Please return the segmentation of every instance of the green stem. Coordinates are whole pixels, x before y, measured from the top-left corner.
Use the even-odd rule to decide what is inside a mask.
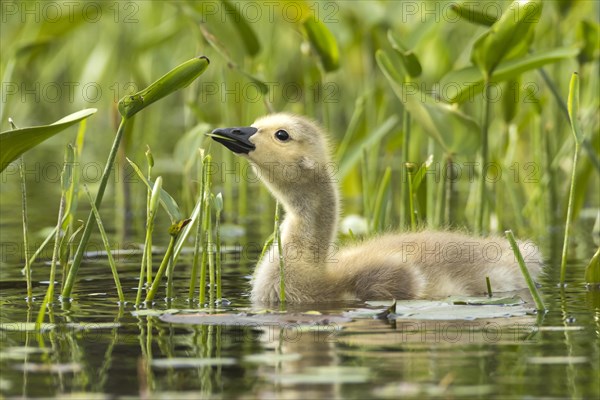
[[[61,195],[57,223],[56,227],[55,240],[51,265],[50,270],[49,285],[36,320],[37,329],[39,329],[44,320],[45,310],[47,306],[51,303],[54,296],[54,284],[56,272],[56,265],[59,255],[61,228],[65,204],[65,194],[63,189]]]
[[[506,230],[505,234],[510,244],[526,282],[535,303],[538,311],[545,311],[546,309],[537,289],[533,280],[530,275],[519,248],[516,241],[513,232],[510,230]]]
[[[23,236],[23,240],[25,263],[25,270],[27,290],[27,301],[31,301],[33,296],[32,293],[32,284],[31,265],[29,251],[28,230],[27,209],[27,205],[26,182],[24,171],[24,160],[21,156],[20,163],[20,180],[21,184],[22,206],[22,214]]]
[[[166,270],[168,265],[171,258],[175,244],[177,236],[176,235],[172,235],[166,252],[159,268],[155,276],[151,286],[146,296],[145,301],[147,305],[152,302],[158,289],[161,280]]]
[[[571,181],[569,195],[567,213],[562,254],[561,261],[560,280],[560,284],[564,285],[566,273],[566,267],[568,251],[568,245],[570,234],[570,229],[572,221],[574,208],[573,206],[574,200],[575,187],[576,177],[576,169],[578,160],[578,156],[580,151],[580,145],[577,141],[575,144],[575,151],[573,161]]]
[[[221,211],[217,209],[216,215],[215,224],[216,244],[215,242],[216,260],[216,297],[219,301],[222,296],[222,288],[221,283],[222,269],[221,250],[221,246],[220,223]]]
[[[400,225],[403,230],[408,224],[406,215],[407,199],[408,194],[404,187],[404,183],[409,181],[407,166],[409,159],[410,142],[411,126],[410,115],[405,107],[403,110],[403,130],[404,136],[402,154],[402,159],[400,160],[401,170],[400,200]]]
[[[87,219],[85,228],[82,234],[81,240],[77,249],[62,292],[61,296],[64,300],[70,298],[71,294],[80,265],[83,258],[84,252],[92,232],[94,215],[91,210]],[[105,190],[109,180],[110,175],[125,128],[126,123],[128,119],[123,117],[120,124],[106,163],[105,168],[103,172],[94,204],[98,210],[101,205]]]
[[[486,199],[486,190],[485,173],[488,162],[488,133],[490,114],[490,103],[489,98],[491,94],[491,86],[488,78],[485,78],[485,84],[484,106],[483,113],[483,120],[481,128],[481,163],[482,161],[479,185],[479,203],[477,209],[475,231],[478,234],[485,234],[484,220]]]
[[[90,193],[86,185],[84,185],[85,190],[88,196],[91,206],[93,215],[94,215],[105,249],[107,253],[108,262],[110,267],[117,290],[120,303],[122,305],[124,304],[125,300],[117,270],[115,262],[112,256],[110,245],[98,210],[93,201]]]
[[[210,209],[213,207],[209,206],[208,208],[209,212],[207,214],[207,246],[205,250],[208,254],[209,276],[209,300],[211,307],[214,305],[215,285],[215,275],[214,256],[212,232],[212,225],[211,214]],[[212,200],[208,200],[211,202],[212,206]]]
[[[416,230],[417,226],[415,213],[414,210],[414,197],[412,179],[413,181],[413,169],[412,171],[413,166],[408,166],[408,164],[405,166],[408,170],[407,182],[408,184],[408,200],[409,210],[410,216],[411,230]]]
[[[204,160],[201,155],[199,165],[198,176],[200,177],[201,183],[198,195],[198,202],[200,202],[200,210],[197,218],[196,233],[194,245],[193,261],[188,294],[188,301],[192,302],[195,289],[198,272],[198,267],[203,238],[203,233],[205,206],[204,194],[206,177],[205,173]]]

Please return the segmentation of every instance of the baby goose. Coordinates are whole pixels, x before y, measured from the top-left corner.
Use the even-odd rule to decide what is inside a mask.
[[[281,238],[285,264],[284,279],[287,302],[314,302],[351,297],[361,299],[408,299],[481,294],[486,291],[485,277],[489,275],[494,291],[507,291],[527,287],[508,242],[500,237],[478,238],[455,232],[433,231],[383,235],[339,250],[335,243],[339,214],[339,196],[326,133],[313,121],[296,115],[277,113],[260,118],[250,127],[216,129],[209,136],[235,153],[248,159],[260,178],[285,209],[285,217],[281,227]],[[252,301],[261,303],[278,302],[280,283],[278,247],[274,244],[256,268],[252,284]],[[538,249],[530,243],[519,243],[534,280],[539,274],[542,266]]]

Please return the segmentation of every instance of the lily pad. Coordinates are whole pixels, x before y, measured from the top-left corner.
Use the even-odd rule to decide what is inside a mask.
[[[337,366],[328,366],[324,367],[307,368],[305,372],[294,374],[278,374],[271,377],[272,380],[282,384],[288,384],[292,385],[299,384],[321,384],[344,383],[366,383],[369,379],[369,368],[363,367]]]
[[[246,356],[243,359],[244,361],[253,363],[270,364],[276,364],[281,362],[285,362],[296,361],[302,358],[301,354],[295,353],[286,354],[266,353],[259,354],[254,354]]]
[[[523,300],[517,296],[493,298],[483,297],[450,297],[444,300],[433,301],[427,300],[420,300],[400,301],[396,302],[395,311],[386,317],[392,319],[440,320],[467,320],[525,316],[534,310],[525,306]],[[382,308],[371,309],[365,308],[347,311],[344,316],[352,318],[374,318],[384,314],[388,309]],[[393,302],[367,302],[370,306],[383,307],[390,307]]]
[[[455,305],[499,305],[510,306],[522,304],[525,302],[517,295],[509,297],[467,297],[453,296],[448,298],[448,301]]]
[[[194,368],[211,366],[228,365],[232,365],[236,363],[236,360],[233,358],[167,358],[163,359],[154,359],[151,363],[153,367],[160,368]]]
[[[308,326],[312,325],[316,326],[333,325],[352,321],[348,317],[332,315],[278,314],[271,313],[263,314],[249,314],[245,313],[233,314],[216,314],[197,313],[193,314],[165,314],[159,317],[163,322],[196,325],[234,325],[238,326],[242,325],[253,326],[263,325]]]

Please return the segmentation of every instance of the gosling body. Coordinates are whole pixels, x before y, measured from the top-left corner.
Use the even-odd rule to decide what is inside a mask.
[[[480,238],[457,232],[443,231],[424,231],[396,234],[386,234],[342,248],[337,245],[336,240],[340,206],[335,169],[331,161],[328,139],[325,133],[316,123],[303,117],[281,113],[259,118],[251,127],[218,129],[209,135],[236,153],[248,159],[263,182],[283,206],[286,215],[280,229],[284,264],[284,282],[286,301],[295,303],[325,301],[346,298],[354,298],[367,300],[432,298],[453,295],[474,295],[486,292],[485,276],[489,277],[494,291],[507,291],[525,288],[526,284],[507,241],[499,237]],[[253,277],[251,299],[258,303],[279,302],[280,270],[278,246],[275,242],[257,266]],[[540,274],[542,262],[538,248],[532,243],[518,242],[534,280]]]

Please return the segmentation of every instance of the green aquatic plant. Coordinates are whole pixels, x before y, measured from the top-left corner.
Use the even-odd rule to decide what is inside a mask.
[[[101,178],[95,200],[96,208],[100,208],[110,175],[127,123],[131,117],[151,104],[172,93],[179,89],[186,87],[202,74],[210,64],[207,57],[201,56],[188,61],[173,69],[143,90],[132,95],[126,96],[119,101],[118,108],[122,117]],[[90,212],[78,247],[75,254],[61,294],[64,300],[70,297],[86,246],[91,236],[93,213]]]
[[[579,117],[579,76],[576,71],[571,78],[569,89],[568,105],[568,109],[571,127],[575,143],[575,148],[573,157],[571,182],[568,199],[567,212],[564,233],[564,240],[561,259],[560,280],[560,284],[563,285],[565,281],[569,239],[571,226],[573,215],[573,201],[576,190],[576,172],[581,143],[583,136],[578,119]]]

